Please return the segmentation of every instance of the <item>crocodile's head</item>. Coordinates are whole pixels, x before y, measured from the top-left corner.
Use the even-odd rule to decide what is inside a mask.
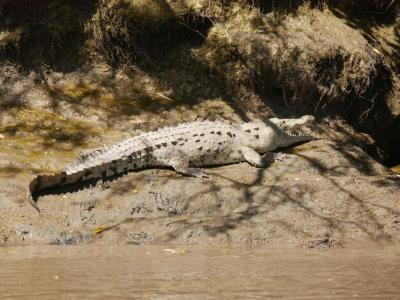
[[[314,117],[307,115],[297,119],[270,119],[266,121],[259,121],[242,124],[241,129],[244,134],[242,144],[250,147],[262,153],[276,150],[277,148],[286,147],[297,143],[311,140],[312,137],[301,134],[291,134],[297,126],[303,126],[314,121]]]

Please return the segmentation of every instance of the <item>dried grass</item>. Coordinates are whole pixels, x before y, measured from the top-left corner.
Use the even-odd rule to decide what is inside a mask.
[[[233,88],[244,85],[251,89],[261,88],[267,94],[273,89],[279,89],[285,98],[281,105],[299,107],[303,110],[330,108],[334,104],[339,112],[337,105],[342,103],[344,112],[348,107],[348,101],[363,101],[366,96],[380,92],[374,83],[383,76],[382,71],[384,67],[381,58],[362,35],[326,10],[321,11],[311,9],[309,5],[303,5],[293,14],[281,14],[271,13],[266,16],[261,14],[255,8],[249,7],[233,10],[229,20],[212,27],[205,44],[197,53],[198,58],[212,69],[226,78],[226,82]],[[360,106],[371,106],[368,102]]]

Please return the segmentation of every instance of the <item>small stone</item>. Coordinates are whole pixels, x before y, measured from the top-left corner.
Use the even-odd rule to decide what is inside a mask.
[[[166,248],[168,249],[164,249],[163,252],[167,253],[176,254],[181,254],[186,253],[189,251],[180,248],[172,249]]]

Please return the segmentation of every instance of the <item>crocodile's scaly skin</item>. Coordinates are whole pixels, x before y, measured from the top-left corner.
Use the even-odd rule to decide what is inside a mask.
[[[227,164],[245,161],[260,168],[271,160],[269,154],[276,149],[312,139],[303,135],[291,135],[284,132],[281,128],[289,128],[307,123],[313,120],[313,116],[304,116],[298,119],[270,119],[264,122],[257,122],[230,124],[221,122],[199,121],[183,124],[173,127],[162,128],[152,132],[145,133],[123,141],[110,147],[106,147],[81,154],[76,161],[63,172],[52,175],[39,175],[30,182],[28,192],[28,199],[36,207],[31,194],[44,189],[71,184],[92,179],[103,178],[114,176],[134,170],[152,167],[171,167],[178,172],[200,178],[206,176],[202,169],[197,167],[205,166]]]

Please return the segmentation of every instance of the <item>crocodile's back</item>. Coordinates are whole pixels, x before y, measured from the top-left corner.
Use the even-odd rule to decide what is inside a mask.
[[[122,141],[110,147],[106,147],[88,152],[82,155],[70,166],[66,168],[66,173],[71,174],[80,170],[98,166],[115,160],[124,159],[130,161],[129,157],[133,155],[132,159],[136,161],[141,167],[161,166],[163,161],[171,155],[186,155],[193,165],[210,164],[219,164],[223,162],[227,153],[232,149],[237,133],[234,125],[220,122],[200,121],[199,122],[187,123],[172,127],[166,127],[159,130],[141,134],[137,136]]]

